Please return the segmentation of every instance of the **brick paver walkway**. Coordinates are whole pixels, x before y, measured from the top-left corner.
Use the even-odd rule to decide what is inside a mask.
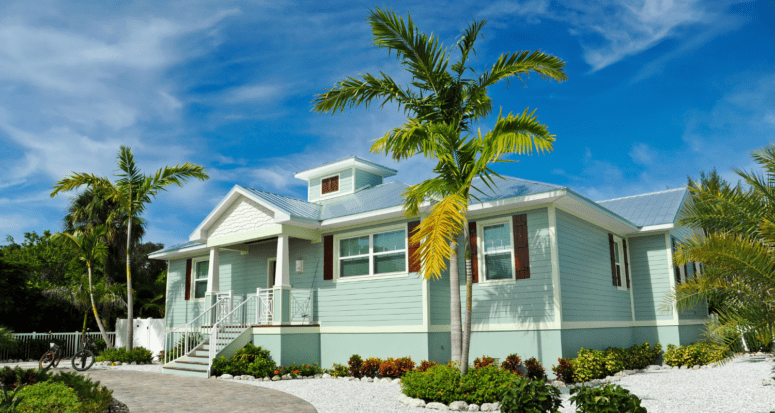
[[[113,396],[128,406],[131,413],[150,412],[238,412],[317,413],[316,409],[309,403],[299,398],[273,389],[225,381],[163,374],[122,370],[90,370],[85,373],[113,391]]]

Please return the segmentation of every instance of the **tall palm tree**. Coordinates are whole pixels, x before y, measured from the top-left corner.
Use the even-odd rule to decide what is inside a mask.
[[[84,319],[82,331],[85,331],[93,295],[93,302],[99,312],[103,313],[127,305],[116,286],[107,284],[104,279],[97,277],[92,286],[90,295],[87,274],[80,277],[73,277],[70,283],[47,288],[42,291],[43,295],[50,298],[73,305],[76,309],[84,311]]]
[[[145,211],[146,207],[157,194],[168,186],[173,184],[181,186],[190,178],[205,180],[209,178],[203,166],[190,163],[180,164],[173,167],[165,166],[152,175],[143,175],[135,163],[131,148],[122,145],[117,156],[119,169],[124,172],[115,176],[119,177],[114,184],[107,178],[85,173],[75,173],[57,182],[51,195],[53,197],[60,192],[74,190],[83,185],[105,195],[110,199],[116,201],[119,206],[111,215],[109,222],[115,222],[124,216],[127,230],[126,255],[127,295],[127,317],[128,321],[127,338],[127,350],[132,350],[134,334],[133,327],[133,297],[130,262],[130,256],[132,245],[132,227],[131,223]]]
[[[76,232],[72,234],[68,233],[56,233],[51,236],[52,240],[70,245],[78,251],[79,258],[86,263],[88,276],[88,293],[90,298],[91,306],[96,322],[103,339],[111,349],[112,348],[103,324],[99,316],[94,297],[94,292],[92,274],[92,264],[97,262],[105,257],[107,253],[107,247],[104,242],[104,238],[106,231],[104,226],[97,226],[91,233],[87,234]]]
[[[439,200],[411,238],[414,243],[423,240],[418,250],[424,277],[438,279],[449,261],[451,313],[451,345],[452,359],[460,363],[461,372],[467,372],[472,302],[472,277],[469,270],[466,275],[466,324],[462,327],[458,260],[458,238],[463,233],[466,251],[470,248],[467,233],[467,211],[472,189],[486,190],[474,186],[474,180],[491,189],[499,175],[490,169],[493,163],[506,161],[505,155],[552,151],[554,138],[532,112],[526,110],[520,115],[498,115],[494,128],[483,135],[475,126],[492,113],[492,101],[487,94],[489,88],[501,81],[536,74],[545,79],[564,81],[566,77],[563,60],[539,51],[502,54],[489,69],[481,71],[478,77],[468,78],[468,72],[477,73],[469,63],[469,57],[475,53],[474,45],[487,20],[474,21],[465,29],[456,45],[460,58],[450,66],[453,50],[444,48],[437,36],[425,34],[417,29],[409,15],[406,22],[392,11],[376,8],[367,18],[371,26],[375,45],[393,52],[413,78],[408,86],[397,85],[391,77],[383,73],[378,76],[367,74],[347,78],[315,98],[314,111],[336,113],[358,105],[368,106],[375,100],[384,105],[392,101],[408,115],[404,124],[391,130],[373,144],[371,152],[389,155],[397,161],[421,154],[437,163],[434,169],[435,177],[407,189],[404,194],[405,215],[418,216],[420,204],[429,199]]]
[[[695,236],[680,244],[673,258],[677,266],[689,262],[702,262],[704,271],[699,275],[678,286],[672,298],[680,309],[690,308],[705,301],[714,302],[718,321],[709,323],[708,334],[727,355],[731,355],[743,336],[750,345],[761,347],[769,346],[775,337],[775,146],[771,144],[752,153],[753,160],[763,168],[763,174],[735,170],[745,185],[731,185],[717,176],[711,176],[689,186],[693,201],[682,212],[681,225],[704,229],[705,237]]]

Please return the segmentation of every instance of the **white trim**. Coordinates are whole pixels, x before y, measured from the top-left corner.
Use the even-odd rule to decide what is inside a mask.
[[[341,190],[341,182],[342,184],[341,171],[339,173],[321,176],[320,179],[320,184],[318,200],[321,200],[336,197],[344,194]],[[335,175],[337,178],[337,187],[338,187],[337,191],[323,194],[322,189],[322,180],[327,179],[334,177]],[[354,182],[353,185],[354,188]]]
[[[708,320],[697,319],[693,320],[657,320],[635,321],[593,321],[563,322],[562,325],[562,329],[575,329],[598,328],[617,328],[638,327],[661,326],[669,326],[696,325],[703,324]]]
[[[547,210],[548,218],[550,245],[551,261],[552,281],[555,319],[555,323],[562,323],[562,302],[561,287],[560,272],[558,238],[557,231],[556,214],[555,205],[550,205]]]
[[[423,317],[423,321],[422,325],[427,331],[430,325],[430,296],[429,279],[423,277],[422,282],[422,301]]]
[[[334,249],[333,253],[334,269],[333,280],[335,283],[340,282],[349,282],[370,280],[405,277],[409,275],[408,265],[409,257],[407,236],[408,228],[408,223],[404,223],[396,224],[387,226],[336,234],[334,236]],[[403,231],[404,244],[405,266],[405,271],[381,274],[373,274],[373,259],[375,255],[373,251],[373,235],[395,231]],[[339,251],[340,245],[340,240],[364,236],[369,235],[369,274],[357,276],[341,277],[339,273],[341,264],[341,259]],[[381,255],[386,253],[376,253]]]
[[[267,259],[267,280],[266,278],[267,283],[267,287],[265,288],[273,288],[275,283],[271,282],[272,278],[271,266],[271,262],[275,262],[276,264],[277,258],[275,257],[271,257]]]
[[[319,334],[321,331],[321,327],[317,326],[305,326],[301,327],[297,326],[280,326],[276,327],[252,327],[252,335],[274,335],[297,334]]]
[[[206,256],[208,257],[192,258],[191,289],[190,296],[190,299],[187,301],[196,302],[204,301],[206,296],[207,296],[207,292],[205,292],[205,296],[198,298],[195,297],[196,287],[196,282],[204,280],[206,284],[209,279],[209,271],[205,278],[201,279],[196,279],[197,264],[201,262],[208,262],[208,268],[209,266],[210,257]]]
[[[390,168],[368,162],[364,162],[360,159],[354,156],[349,158],[316,167],[295,173],[294,177],[298,179],[307,180],[333,172],[351,167],[360,169],[364,171],[378,175],[384,178],[393,176],[398,172]]]
[[[623,238],[613,234],[614,243],[617,249],[615,256],[618,255],[620,259],[618,263],[614,263],[619,267],[617,281],[619,284],[616,288],[620,291],[627,291],[626,278],[626,272],[624,260]]]
[[[193,246],[177,250],[174,250],[161,253],[153,253],[148,255],[149,259],[153,259],[170,260],[199,255],[203,252],[209,251],[209,248],[205,244],[201,245]]]
[[[632,270],[632,263],[630,255],[631,245],[625,250],[626,257],[626,261],[625,272],[629,268],[630,278],[629,276],[630,282],[629,290],[631,303],[632,320],[636,321],[633,290],[634,290],[634,274]]]
[[[633,235],[633,236],[646,235],[651,235],[648,233],[658,232],[675,229],[675,225],[671,223],[667,224],[663,224],[657,225],[645,226],[640,229],[639,233]]]
[[[503,217],[486,220],[476,221],[477,225],[477,255],[478,265],[481,275],[479,282],[482,285],[516,284],[515,264],[514,249],[515,249],[513,232],[512,215]],[[485,264],[485,256],[486,254],[484,246],[485,241],[484,236],[484,227],[498,225],[504,223],[508,226],[508,230],[510,242],[509,254],[510,262],[511,277],[505,279],[487,280],[487,271]]]
[[[669,231],[665,235],[666,249],[667,253],[668,273],[671,291],[675,294],[676,285],[675,278],[673,261],[672,256],[672,237]],[[676,322],[679,320],[677,308],[677,303],[674,302],[672,310],[673,314],[673,318]]]

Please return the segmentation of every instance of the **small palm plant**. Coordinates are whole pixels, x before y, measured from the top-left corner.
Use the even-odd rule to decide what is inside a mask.
[[[18,346],[18,342],[13,338],[13,331],[6,327],[0,326],[0,353],[7,352],[11,352],[16,350]]]

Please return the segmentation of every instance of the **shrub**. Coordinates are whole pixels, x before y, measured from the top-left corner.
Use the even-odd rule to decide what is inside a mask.
[[[578,357],[572,360],[573,371],[576,379],[581,382],[585,382],[593,379],[605,377],[605,360],[603,352],[581,348],[578,353]]]
[[[504,413],[519,413],[526,412],[541,413],[558,412],[562,404],[560,396],[560,391],[556,387],[546,384],[544,380],[531,380],[521,377],[517,377],[510,386],[507,386],[500,395],[500,411]]]
[[[542,366],[540,362],[535,357],[531,357],[531,358],[525,361],[525,366],[527,370],[527,376],[529,379],[536,380],[545,379],[546,377],[545,370]]]
[[[24,386],[20,386],[10,393],[4,388],[0,394],[0,412],[7,413],[11,413],[17,411],[18,404],[22,401],[23,397],[18,393],[24,388]]]
[[[363,361],[361,368],[361,375],[367,377],[374,377],[379,374],[381,363],[382,365],[382,360],[378,358],[371,357]]]
[[[327,370],[327,373],[334,377],[344,377],[348,375],[349,371],[348,367],[341,364],[334,363],[332,367],[332,368]]]
[[[565,358],[558,358],[559,365],[552,367],[552,370],[559,380],[560,380],[567,384],[575,383],[575,378],[573,370],[573,366],[570,360]]]
[[[474,367],[475,369],[489,366],[496,362],[494,358],[483,355],[481,358],[476,358],[474,361]]]
[[[12,352],[16,350],[18,346],[18,342],[13,338],[13,331],[5,327],[0,326],[0,352],[8,351]]]
[[[401,380],[402,392],[410,397],[423,399],[427,402],[440,402],[446,404],[460,400],[465,401],[470,404],[492,403],[498,401],[498,396],[517,376],[510,372],[494,366],[484,367],[470,370],[465,376],[461,377],[459,369],[453,366],[443,365],[429,367],[424,373],[416,370],[405,374]]]
[[[593,388],[584,386],[572,389],[571,394],[570,402],[576,404],[576,411],[580,413],[647,413],[646,409],[640,405],[641,401],[638,397],[632,394],[627,390],[617,385],[609,384],[598,388]]]
[[[23,398],[17,408],[17,412],[45,412],[68,413],[78,413],[82,411],[82,406],[74,390],[69,389],[64,383],[54,382],[45,382],[36,385],[23,387],[19,393]]]
[[[410,356],[396,359],[389,358],[381,363],[379,370],[380,376],[394,378],[399,378],[408,372],[414,370],[415,363],[411,360]]]
[[[359,355],[355,354],[349,359],[348,363],[351,376],[358,378],[362,377],[361,370],[363,361]]]
[[[152,352],[142,347],[136,347],[128,351],[123,347],[119,348],[111,349],[106,350],[95,359],[98,361],[104,361],[128,363],[134,362],[143,363],[151,363],[153,356]]]
[[[417,367],[416,371],[423,372],[427,371],[430,367],[440,365],[436,362],[424,360],[423,360],[419,366]]]
[[[107,349],[107,344],[104,339],[100,338],[96,338],[98,339],[93,340],[94,345],[97,353],[100,354]]]
[[[520,369],[521,359],[516,353],[510,355],[502,362],[501,367],[506,370],[510,371],[521,376],[523,375]]]
[[[246,346],[239,350],[229,360],[222,356],[213,360],[212,367],[213,374],[217,376],[225,374],[230,374],[234,376],[245,375],[251,375],[255,377],[265,377],[274,375],[274,371],[277,370],[277,365],[271,358],[269,350],[264,349],[259,346],[255,346],[251,343],[247,343]]]
[[[37,368],[27,369],[23,369],[19,367],[12,368],[5,366],[0,372],[0,380],[6,389],[11,389],[21,385],[31,385],[48,380],[49,374],[46,370],[42,370]]]
[[[108,409],[112,400],[112,391],[101,385],[99,381],[94,382],[87,376],[81,375],[74,373],[59,372],[56,376],[52,376],[48,382],[61,383],[74,391],[81,405],[79,411],[85,413],[101,413]]]
[[[687,346],[676,347],[675,345],[668,345],[668,348],[663,357],[666,364],[673,366],[686,366],[690,367],[696,365],[706,365],[717,361],[723,358],[723,354],[713,349],[709,343],[698,342]]]

